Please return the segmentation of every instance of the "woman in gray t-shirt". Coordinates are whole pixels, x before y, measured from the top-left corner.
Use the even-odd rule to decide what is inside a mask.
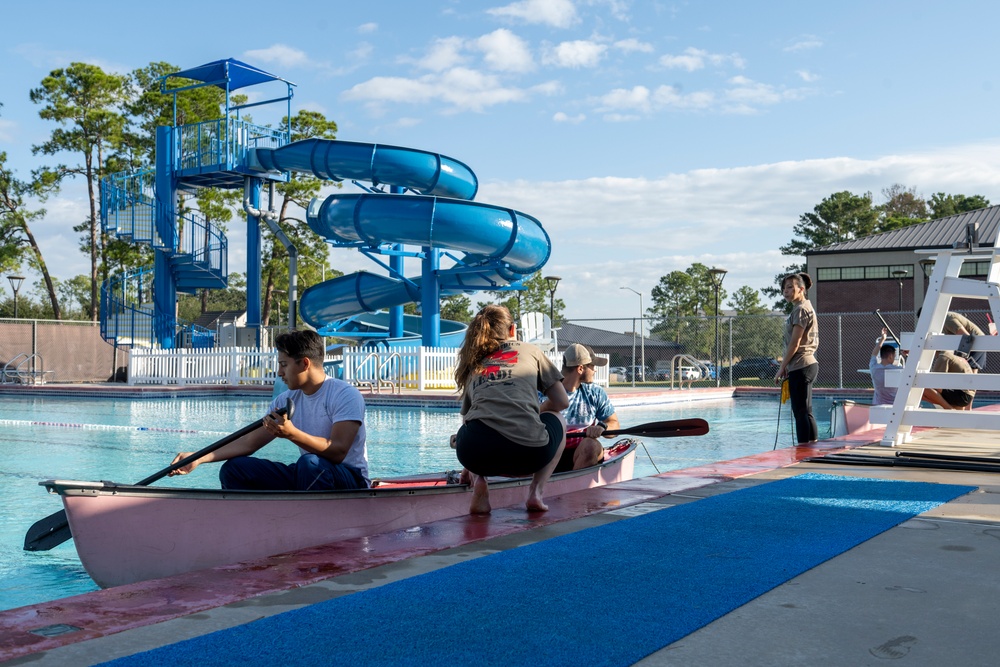
[[[814,356],[819,344],[818,327],[816,314],[807,297],[807,290],[812,284],[812,279],[806,272],[787,275],[782,281],[782,291],[784,298],[794,307],[786,320],[784,335],[785,352],[775,379],[777,385],[787,378],[792,410],[796,425],[797,443],[815,442],[818,438],[818,427],[812,412],[811,395],[812,385],[818,374],[818,362]]]
[[[559,412],[569,406],[560,372],[536,346],[516,340],[516,329],[509,311],[502,306],[488,305],[477,314],[467,329],[455,374],[456,382],[462,393],[462,414],[464,423],[455,438],[456,453],[474,490],[469,513],[487,513],[491,511],[486,475],[518,476],[532,475],[526,506],[529,511],[544,511],[549,508],[542,501],[544,486],[558,462],[565,445],[565,422]],[[540,406],[537,399],[538,390],[547,396]]]

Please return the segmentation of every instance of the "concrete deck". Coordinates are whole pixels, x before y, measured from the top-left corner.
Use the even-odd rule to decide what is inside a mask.
[[[874,665],[899,659],[910,665],[994,665],[1000,652],[1000,633],[995,632],[995,613],[1000,585],[1000,478],[993,473],[808,462],[808,458],[846,452],[868,456],[894,456],[895,450],[877,446],[882,431],[871,432],[585,491],[550,499],[551,512],[536,516],[515,508],[499,510],[486,517],[464,517],[357,540],[348,540],[258,561],[126,586],[0,613],[0,660],[5,665],[90,665],[419,574],[462,561],[677,504],[810,471],[847,475],[974,485],[979,490],[915,518],[807,572],[641,661],[639,665]],[[919,432],[910,449],[1000,458],[1000,435],[937,430]],[[628,619],[620,619],[620,627],[629,628]]]

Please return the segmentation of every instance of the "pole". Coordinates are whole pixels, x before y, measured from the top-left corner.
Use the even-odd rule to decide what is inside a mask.
[[[626,286],[623,286],[619,289],[631,291],[639,297],[639,303],[640,309],[638,321],[640,327],[639,331],[641,350],[641,372],[642,381],[645,382],[645,372],[646,368],[645,364],[644,345],[644,327],[642,293]],[[636,321],[633,319],[633,354],[632,375],[635,376],[635,351]]]
[[[724,269],[714,267],[709,270],[714,288],[715,300],[715,350],[713,363],[716,369],[716,386],[719,387],[721,382],[718,369],[720,365],[719,324],[719,303],[721,286],[725,276],[728,272]]]

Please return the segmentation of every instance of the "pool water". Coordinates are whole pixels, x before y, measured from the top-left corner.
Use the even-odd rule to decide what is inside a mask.
[[[169,465],[177,451],[195,451],[262,417],[270,399],[233,397],[172,399],[4,398],[0,421],[0,500],[4,509],[0,517],[0,611],[97,590],[77,558],[71,541],[45,552],[25,552],[22,548],[25,531],[36,521],[62,509],[58,496],[47,494],[37,483],[49,479],[104,480],[133,483]],[[794,430],[786,404],[779,417],[776,399],[741,399],[623,408],[617,412],[623,428],[653,421],[699,417],[708,420],[712,432],[701,437],[645,439],[637,454],[635,472],[637,477],[750,455],[772,449],[778,435],[778,448],[794,445]],[[456,409],[368,408],[366,415],[370,473],[374,477],[455,469],[460,467],[448,442],[461,421]],[[217,466],[206,465],[190,475],[159,480],[158,485],[182,487],[218,487]],[[298,455],[298,449],[285,441],[274,441],[261,453],[269,458],[292,463]],[[829,431],[829,403],[815,401],[815,411],[823,438]]]

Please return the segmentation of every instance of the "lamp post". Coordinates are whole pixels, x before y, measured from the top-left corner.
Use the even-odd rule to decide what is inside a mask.
[[[300,259],[305,259],[316,264],[321,268],[322,274],[321,282],[325,282],[326,263],[322,263],[310,257],[305,255],[299,254],[298,257]]]
[[[629,287],[622,286],[620,289],[630,291],[639,296],[639,324],[641,351],[640,363],[641,365],[641,381],[645,382],[645,376],[644,378],[646,368],[645,364],[644,347],[644,326],[642,296],[641,292],[639,292]],[[634,376],[634,358],[633,363],[632,375]],[[633,327],[633,335],[635,332],[635,327]]]
[[[550,295],[550,321],[553,326],[554,324],[554,296],[557,286],[561,279],[559,276],[547,276],[543,278],[548,284]]]
[[[22,276],[12,276],[7,276],[14,294],[14,319],[18,319],[18,292],[25,278]]]
[[[728,270],[713,267],[709,271],[714,289],[715,303],[715,353],[713,363],[714,363],[716,378],[716,386],[719,387],[721,378],[720,367],[719,328],[719,302],[721,285]]]
[[[899,320],[898,331],[902,332],[903,326],[903,278],[907,276],[907,271],[899,269],[892,271],[892,276],[896,278],[898,282],[898,302]]]

